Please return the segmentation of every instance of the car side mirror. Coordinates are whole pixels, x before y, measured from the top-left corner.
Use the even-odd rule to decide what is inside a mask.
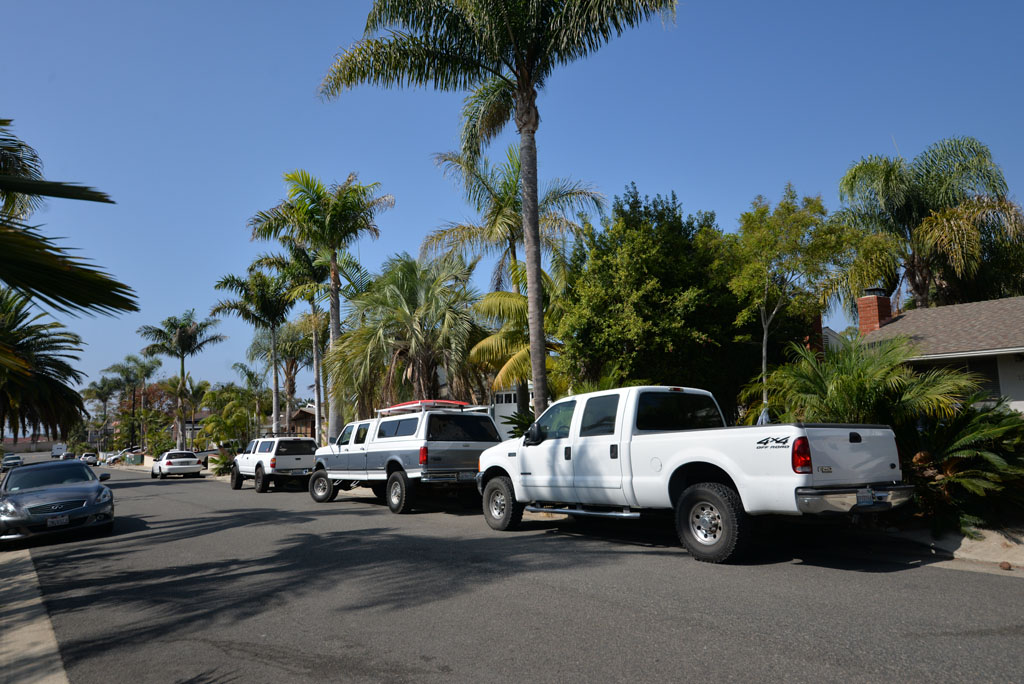
[[[103,473],[99,475],[99,481],[103,482],[104,481],[109,480],[111,476],[110,475],[109,473]]]
[[[539,444],[544,441],[544,435],[542,427],[537,422],[531,424],[524,434],[524,440],[523,444],[526,446],[531,446]]]

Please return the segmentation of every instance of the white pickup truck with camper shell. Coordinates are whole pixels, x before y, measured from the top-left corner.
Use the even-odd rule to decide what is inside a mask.
[[[405,513],[413,508],[418,488],[440,486],[467,488],[472,493],[481,452],[501,441],[497,428],[489,415],[465,411],[466,403],[446,400],[416,400],[378,410],[378,417],[348,423],[333,443],[317,450],[314,468],[309,484],[310,495],[317,503],[332,501],[341,490],[361,485],[370,487],[378,498],[385,498],[391,512]]]
[[[642,510],[673,510],[679,539],[692,556],[700,561],[723,562],[740,558],[751,538],[750,516],[767,515],[852,514],[887,511],[910,500],[914,489],[903,483],[893,431],[888,426],[840,424],[780,424],[728,427],[712,394],[693,388],[644,386],[570,396],[552,404],[522,437],[490,448],[481,455],[477,478],[486,522],[497,531],[516,528],[525,510],[620,518],[638,518]]]
[[[291,481],[305,486],[312,469],[317,443],[313,438],[289,436],[266,436],[249,442],[245,449],[235,457],[230,474],[230,487],[236,490],[241,488],[245,479],[253,479],[255,491],[259,493],[268,492],[271,483],[278,484],[284,481]]]

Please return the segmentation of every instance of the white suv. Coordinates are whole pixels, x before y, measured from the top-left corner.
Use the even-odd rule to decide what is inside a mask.
[[[314,464],[317,445],[314,439],[301,437],[264,437],[250,442],[242,452],[236,456],[231,472],[230,484],[232,489],[240,489],[245,479],[253,478],[256,492],[262,493],[268,491],[271,482],[279,482],[286,479],[293,480],[304,488],[308,485],[308,479]]]

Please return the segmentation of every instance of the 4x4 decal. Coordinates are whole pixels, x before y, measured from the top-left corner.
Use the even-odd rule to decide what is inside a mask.
[[[778,449],[787,448],[789,445],[790,436],[783,437],[767,437],[757,441],[757,449]]]

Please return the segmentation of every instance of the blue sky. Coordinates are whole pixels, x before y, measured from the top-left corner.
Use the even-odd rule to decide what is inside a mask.
[[[41,153],[47,178],[88,184],[112,195],[116,206],[54,200],[34,220],[136,289],[142,312],[118,317],[61,318],[87,342],[80,366],[91,378],[143,345],[134,330],[193,307],[204,316],[219,297],[212,284],[225,273],[242,273],[255,255],[273,246],[249,241],[246,221],[255,211],[273,206],[283,195],[282,173],[299,167],[338,182],[353,171],[396,197],[396,208],[380,217],[381,240],[361,242],[353,249],[371,270],[397,251],[416,253],[424,234],[449,220],[472,218],[457,189],[433,164],[432,154],[456,148],[461,95],[363,87],[325,104],[316,91],[335,54],[360,37],[370,1],[140,3],[135,1],[6,0],[2,9],[5,59],[0,60],[0,117],[15,119],[15,133]],[[829,210],[838,207],[837,180],[851,163],[869,153],[911,157],[943,136],[972,135],[989,145],[1017,197],[1024,182],[1022,107],[1024,4],[1012,2],[736,2],[681,2],[675,24],[652,23],[613,41],[593,57],[560,70],[538,99],[542,120],[538,136],[540,179],[564,175],[591,183],[610,198],[634,180],[642,194],[677,192],[685,211],[714,210],[723,229],[735,230],[738,218],[758,193],[775,200],[788,180],[803,194],[821,194]],[[217,382],[234,378],[229,366],[244,357],[252,329],[229,318],[219,328],[230,340],[187,362],[192,375]],[[512,127],[489,151],[496,158],[514,138]],[[481,267],[478,285],[485,289],[487,268]]]

